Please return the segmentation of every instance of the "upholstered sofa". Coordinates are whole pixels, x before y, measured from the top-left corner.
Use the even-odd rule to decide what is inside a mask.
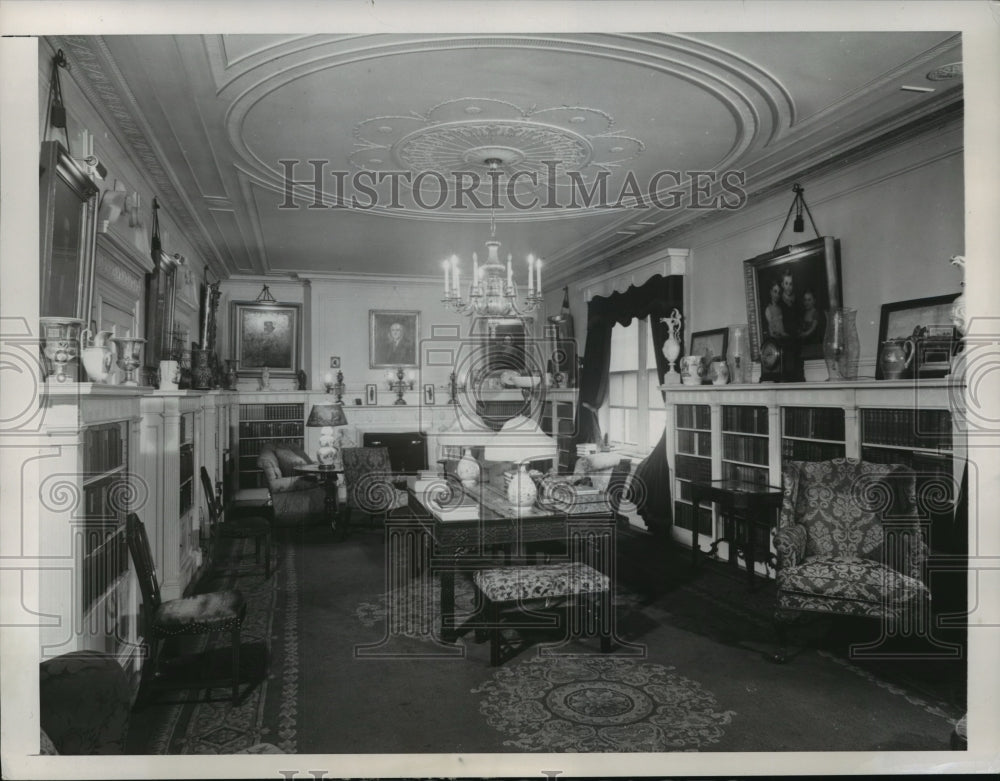
[[[309,476],[296,474],[295,469],[297,465],[311,463],[311,459],[299,448],[289,445],[274,445],[269,443],[264,445],[258,457],[257,465],[263,472],[271,498],[275,526],[286,526],[320,524],[324,522],[326,488]]]

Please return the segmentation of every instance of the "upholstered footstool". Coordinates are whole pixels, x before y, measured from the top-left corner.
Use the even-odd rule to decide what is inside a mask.
[[[500,615],[502,611],[521,604],[537,601],[550,602],[570,598],[586,607],[600,636],[602,653],[607,653],[611,646],[610,622],[602,614],[602,608],[610,609],[610,582],[608,577],[582,562],[503,567],[480,570],[473,575],[473,582],[477,592],[482,595],[486,626],[480,625],[476,631],[477,640],[490,639],[490,665],[498,667],[502,662]],[[583,634],[589,622],[579,613],[570,619],[575,634]]]

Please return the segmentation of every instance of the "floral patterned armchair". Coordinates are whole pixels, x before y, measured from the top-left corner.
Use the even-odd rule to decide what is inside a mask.
[[[775,536],[777,601],[775,617],[781,648],[775,659],[780,662],[785,660],[785,631],[788,621],[802,611],[870,617],[894,621],[909,611],[924,610],[930,597],[924,572],[928,551],[915,509],[915,475],[907,466],[869,463],[852,459],[836,459],[822,462],[785,462],[783,469],[783,502]]]

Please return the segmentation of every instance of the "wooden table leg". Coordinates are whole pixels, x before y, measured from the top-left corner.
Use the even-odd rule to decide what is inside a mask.
[[[440,580],[440,619],[441,623],[440,630],[441,639],[446,642],[451,642],[458,636],[455,627],[455,570],[450,567],[441,573]]]

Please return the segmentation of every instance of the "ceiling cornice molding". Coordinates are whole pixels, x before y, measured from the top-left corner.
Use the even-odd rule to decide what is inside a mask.
[[[154,142],[135,99],[102,38],[93,36],[48,36],[54,47],[64,49],[80,67],[70,71],[71,77],[114,136],[131,161],[151,185],[159,202],[200,253],[214,275],[221,278],[228,275],[229,271],[217,252],[202,224],[195,216],[195,211],[167,167],[163,163],[164,156]]]
[[[813,162],[790,173],[784,173],[779,177],[771,177],[765,184],[747,191],[748,201],[757,201],[787,190],[797,181],[822,176],[845,166],[854,164],[881,154],[890,148],[938,130],[945,126],[963,121],[963,100],[951,98],[950,102],[937,106],[929,113],[922,112],[905,123],[891,123],[891,129],[875,137],[865,137],[863,141],[817,162],[814,156],[805,156]],[[572,264],[572,269],[567,268],[568,263],[551,264],[549,279],[552,286],[576,284],[600,265],[610,268],[635,262],[637,255],[670,244],[679,233],[690,230],[701,224],[718,218],[717,211],[695,212],[683,210],[683,214],[691,215],[688,219],[675,221],[659,230],[655,235],[644,235],[640,240],[617,248],[608,244],[601,245],[596,239],[592,251]]]

